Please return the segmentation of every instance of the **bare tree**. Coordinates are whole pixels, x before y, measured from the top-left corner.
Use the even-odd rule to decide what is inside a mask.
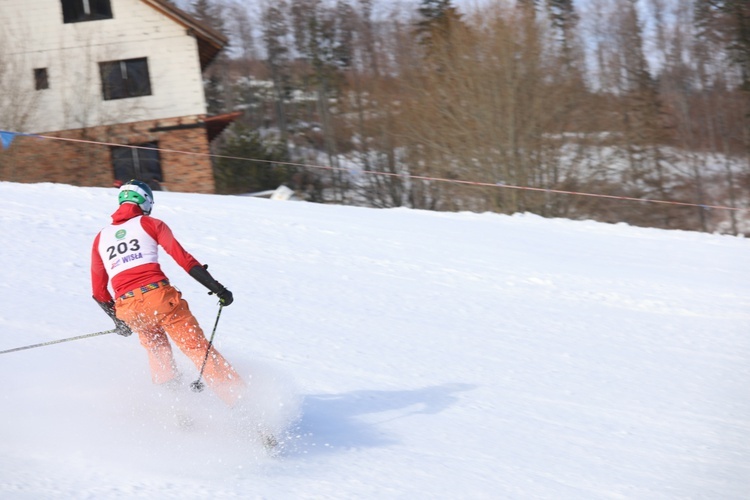
[[[270,71],[271,80],[273,84],[275,120],[280,132],[281,142],[286,146],[288,138],[287,116],[285,105],[290,77],[290,28],[288,14],[288,2],[282,1],[267,4],[263,7],[262,16],[262,38],[266,54],[266,63]]]
[[[343,175],[340,163],[340,156],[342,141],[337,139],[346,137],[346,133],[340,134],[340,121],[335,118],[332,103],[339,97],[343,81],[341,69],[351,64],[351,27],[347,19],[351,16],[349,5],[339,1],[334,8],[327,7],[319,0],[291,0],[291,16],[295,47],[310,71],[307,77],[316,96],[316,110],[322,133],[323,146],[331,172],[331,184],[334,201],[343,202],[348,186],[348,178]]]
[[[316,152],[326,157],[329,201],[350,202],[350,176],[343,173],[344,158],[366,173],[357,180],[358,194],[371,206],[408,206],[441,210],[531,211],[550,216],[586,217],[648,225],[714,230],[721,221],[708,209],[634,203],[552,194],[551,190],[584,191],[641,198],[673,199],[704,205],[724,196],[736,204],[746,197],[750,135],[743,46],[746,3],[729,0],[694,0],[686,2],[663,0],[591,0],[583,4],[569,0],[491,1],[464,13],[449,0],[422,0],[411,14],[375,19],[375,0],[285,0],[267,3],[261,10],[263,70],[270,80],[268,100],[257,125],[278,128],[297,158],[320,165]],[[693,6],[710,6],[704,31],[691,22]],[[480,184],[535,188],[531,190],[472,185]],[[244,59],[255,57],[249,49],[242,52]],[[732,219],[733,230],[740,231],[739,221]]]
[[[218,114],[232,110],[236,101],[231,83],[229,57],[225,49],[216,56],[204,73],[204,89],[208,114]],[[218,32],[226,35],[228,31],[226,24],[226,14],[229,10],[223,2],[215,0],[192,0],[190,7],[190,13],[195,19]]]

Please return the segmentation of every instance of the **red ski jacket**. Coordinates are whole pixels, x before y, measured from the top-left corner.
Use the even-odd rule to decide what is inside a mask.
[[[163,221],[144,215],[140,207],[132,203],[123,203],[112,216],[112,224],[99,232],[93,242],[91,261],[91,272],[93,296],[98,302],[109,302],[113,298],[107,286],[110,279],[115,298],[119,297],[132,290],[167,279],[158,262],[157,247],[160,246],[187,272],[195,266],[201,265],[174,237],[171,230]]]

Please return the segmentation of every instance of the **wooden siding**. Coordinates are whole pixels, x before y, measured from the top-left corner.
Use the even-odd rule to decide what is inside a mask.
[[[205,114],[205,103],[197,42],[182,25],[139,0],[111,0],[113,19],[65,24],[62,19],[62,9],[60,0],[1,0],[0,5],[1,41],[5,47],[0,57],[11,59],[10,66],[15,73],[14,83],[30,95],[29,116],[20,131],[39,133],[178,116]],[[107,101],[102,96],[98,62],[147,57],[153,95]],[[39,91],[34,89],[33,68],[48,68],[50,89]],[[0,116],[0,128],[13,129],[13,124],[4,122]]]

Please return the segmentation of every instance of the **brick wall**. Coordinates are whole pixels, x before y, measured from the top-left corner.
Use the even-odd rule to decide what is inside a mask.
[[[155,120],[41,134],[46,136],[125,145],[157,142],[160,149],[186,152],[199,154],[188,154],[160,151],[160,162],[163,175],[162,186],[169,191],[207,193],[215,193],[215,187],[211,160],[208,156],[209,146],[205,128],[197,117],[185,117],[168,120]],[[25,136],[16,136],[10,148],[0,151],[0,180],[29,183],[42,182],[64,183],[79,186],[111,187],[115,180],[110,149],[108,145],[66,141]]]

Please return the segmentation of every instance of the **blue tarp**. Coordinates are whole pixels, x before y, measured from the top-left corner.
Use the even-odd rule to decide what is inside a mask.
[[[4,150],[5,149],[9,148],[12,142],[16,135],[16,133],[4,131],[0,131],[0,138],[2,142],[2,146]]]

